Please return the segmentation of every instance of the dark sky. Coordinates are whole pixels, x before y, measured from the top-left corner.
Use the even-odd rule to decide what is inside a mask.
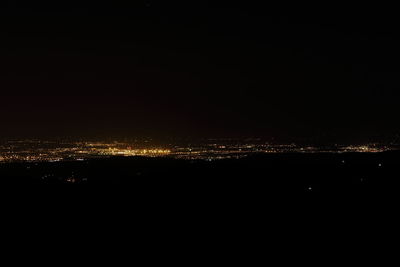
[[[366,10],[324,6],[314,8],[265,6],[248,1],[219,5],[211,1],[135,1],[129,5],[119,5],[112,1],[91,3],[76,2],[28,5],[15,2],[5,3],[0,12],[0,37],[1,137],[59,137],[68,135],[87,137],[136,137],[149,136],[157,138],[172,137],[260,137],[282,139],[294,139],[359,141],[399,133],[400,127],[397,121],[400,109],[398,105],[400,43],[398,26],[399,18],[388,8],[382,12],[377,9]]]

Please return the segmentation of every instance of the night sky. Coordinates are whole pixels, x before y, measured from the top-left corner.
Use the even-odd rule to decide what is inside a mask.
[[[301,140],[355,142],[389,138],[400,133],[398,96],[400,51],[399,18],[395,13],[373,9],[367,10],[322,6],[316,11],[304,6],[292,8],[260,5],[250,1],[220,5],[212,1],[183,1],[136,1],[128,6],[102,2],[90,3],[76,2],[28,5],[11,2],[2,4],[0,15],[0,36],[1,138],[29,137],[50,138],[66,136],[128,138],[147,136],[160,139],[168,137],[190,138],[233,137],[259,137],[278,140]]]

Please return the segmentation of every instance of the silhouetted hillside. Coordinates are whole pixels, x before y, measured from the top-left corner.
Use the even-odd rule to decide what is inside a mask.
[[[118,157],[80,161],[45,163],[13,163],[0,165],[0,174],[3,187],[35,188],[39,190],[52,190],[56,188],[63,190],[85,190],[92,191],[96,188],[100,190],[124,190],[126,194],[141,195],[153,194],[159,197],[167,197],[179,195],[194,198],[211,196],[239,198],[241,197],[262,198],[274,195],[301,196],[349,194],[383,194],[395,191],[399,183],[396,175],[399,170],[399,152],[386,152],[382,153],[311,154],[259,154],[240,159],[208,161],[200,160],[180,160],[168,158]]]

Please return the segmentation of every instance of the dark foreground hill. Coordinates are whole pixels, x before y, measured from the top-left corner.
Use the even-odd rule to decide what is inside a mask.
[[[123,190],[125,194],[161,197],[180,196],[192,197],[196,196],[204,198],[217,196],[223,197],[264,198],[270,196],[290,196],[336,195],[340,194],[351,195],[360,194],[369,195],[392,194],[397,193],[399,183],[400,157],[400,152],[386,152],[382,153],[311,154],[265,154],[255,155],[240,159],[233,159],[209,161],[201,160],[181,160],[170,158],[118,157],[81,161],[72,161],[49,163],[12,163],[0,165],[1,187],[5,189],[56,190],[97,192],[102,191],[106,194],[114,190]]]
[[[130,237],[127,241],[139,243],[140,247],[159,245],[164,250],[170,247],[173,242],[180,242],[185,251],[190,251],[192,247],[184,244],[190,244],[219,251],[223,250],[256,253],[264,253],[263,247],[258,244],[272,239],[287,244],[286,239],[297,240],[295,247],[300,249],[311,236],[316,237],[315,245],[334,239],[348,238],[357,233],[369,240],[373,232],[380,233],[395,221],[400,184],[399,180],[400,158],[398,152],[371,154],[263,154],[235,160],[201,161],[179,160],[168,158],[155,158],[127,157],[51,163],[17,163],[0,165],[0,206],[3,222],[13,218],[11,225],[26,234],[37,233],[39,241],[45,232],[59,242],[67,239],[78,240],[91,233],[91,240],[102,240],[106,237]],[[107,243],[107,249],[115,244]],[[377,221],[382,223],[377,227]]]

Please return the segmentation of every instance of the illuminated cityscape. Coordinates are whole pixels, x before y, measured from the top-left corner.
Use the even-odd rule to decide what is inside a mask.
[[[245,266],[270,261],[270,255],[285,259],[313,260],[320,257],[329,261],[353,254],[358,260],[375,255],[367,252],[392,243],[399,228],[396,220],[400,193],[400,106],[397,101],[400,97],[400,16],[397,8],[375,2],[352,5],[320,1],[317,5],[300,1],[289,4],[284,1],[12,1],[2,1],[0,9],[0,86],[1,90],[0,159],[0,199],[6,254],[18,255],[14,262],[25,258],[45,262],[57,251],[55,263],[69,263],[71,258],[112,259],[122,262],[121,255],[138,264],[143,257],[149,263],[231,262]]]
[[[360,145],[336,145],[323,147],[319,146],[305,146],[293,144],[274,144],[258,141],[241,141],[229,140],[208,140],[205,142],[196,144],[178,145],[152,146],[146,141],[145,145],[141,144],[126,142],[64,142],[31,140],[13,141],[9,141],[5,142],[0,145],[0,162],[48,162],[71,161],[82,161],[93,158],[102,158],[119,156],[126,157],[140,156],[143,157],[169,157],[177,159],[213,160],[234,158],[239,159],[252,154],[271,153],[375,153],[394,150],[398,150],[399,146],[395,145],[385,145],[376,143]]]

